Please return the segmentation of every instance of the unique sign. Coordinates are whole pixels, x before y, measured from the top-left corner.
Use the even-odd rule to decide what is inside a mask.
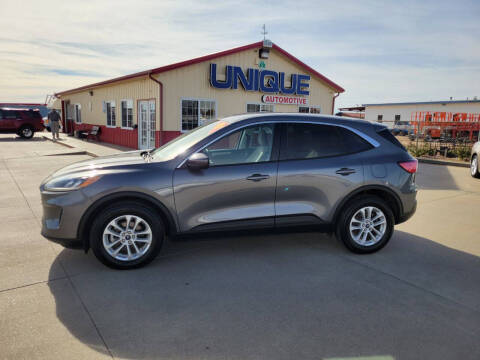
[[[310,76],[302,74],[291,74],[290,79],[290,87],[286,87],[285,82],[285,72],[277,72],[270,70],[264,70],[249,68],[244,72],[240,67],[227,65],[225,69],[225,80],[221,81],[217,79],[217,64],[210,64],[210,80],[211,86],[220,89],[237,89],[240,85],[247,91],[258,91],[266,93],[277,93],[291,95],[309,95],[309,84]]]
[[[263,95],[261,100],[265,103],[274,104],[304,105],[308,105],[308,99],[304,97],[298,97],[274,95]]]

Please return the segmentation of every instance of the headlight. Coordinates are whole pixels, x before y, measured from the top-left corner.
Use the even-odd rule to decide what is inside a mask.
[[[76,177],[66,176],[53,179],[47,182],[44,186],[46,190],[53,191],[67,191],[74,190],[86,187],[97,181],[101,178],[101,175],[92,176],[86,175],[87,176]]]

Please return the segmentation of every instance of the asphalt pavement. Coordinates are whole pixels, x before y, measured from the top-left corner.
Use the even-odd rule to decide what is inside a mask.
[[[267,233],[232,236],[217,236],[169,241],[161,255],[147,267],[131,271],[114,271],[100,264],[91,253],[65,249],[44,239],[40,234],[41,205],[38,188],[40,181],[57,168],[90,157],[44,139],[37,134],[32,140],[19,139],[14,135],[0,135],[0,359],[94,359],[98,358],[185,359],[480,359],[480,180],[471,178],[466,168],[421,164],[416,178],[420,188],[418,211],[411,220],[398,226],[390,243],[378,253],[360,256],[349,253],[338,241],[328,235],[316,233]]]

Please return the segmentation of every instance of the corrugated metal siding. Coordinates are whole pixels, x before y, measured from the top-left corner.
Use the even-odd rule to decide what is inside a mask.
[[[244,68],[258,68],[258,52],[254,50],[248,50],[220,58],[159,74],[157,78],[164,84],[164,130],[175,131],[181,130],[181,98],[189,98],[212,99],[217,101],[217,117],[219,118],[235,114],[246,113],[246,103],[262,103],[262,92],[248,92],[240,88],[235,90],[231,89],[217,89],[210,86],[209,77],[210,62],[218,64],[218,79],[225,79],[221,73],[226,65],[235,65]],[[320,106],[322,114],[331,114],[334,91],[324,83],[312,76],[309,82],[310,88],[309,105],[314,106]],[[271,50],[269,60],[263,60],[266,64],[266,68],[276,71],[282,71],[286,73],[288,80],[291,73],[305,74],[305,70],[276,51]],[[298,105],[281,105],[275,104],[275,112],[298,112]]]
[[[61,100],[68,101],[72,104],[81,104],[82,110],[82,123],[87,124],[102,125],[106,125],[106,113],[103,112],[103,101],[115,101],[116,109],[116,127],[121,128],[121,100],[133,100],[133,124],[137,124],[137,101],[143,99],[156,99],[156,128],[159,129],[159,86],[149,78],[140,78],[119,83],[112,84],[93,89],[93,95],[90,95],[89,91],[84,91],[77,93],[63,96]],[[132,130],[124,130],[127,131],[134,131]]]
[[[118,145],[128,147],[134,149],[138,149],[138,133],[137,129],[132,130],[128,130],[119,128],[115,128],[107,127],[104,125],[100,125],[100,130],[99,141]],[[95,125],[89,124],[74,124],[74,129],[81,131],[89,131]]]
[[[119,82],[98,87],[93,89],[93,95],[86,91],[63,96],[62,100],[68,101],[72,104],[82,104],[82,123],[88,124],[102,125],[101,140],[126,146],[137,148],[138,140],[138,130],[127,130],[121,129],[121,100],[130,99],[134,101],[133,112],[133,123],[137,125],[137,114],[138,100],[145,99],[156,99],[156,145],[160,146],[160,138],[164,144],[180,134],[181,126],[181,98],[210,99],[215,100],[217,105],[217,118],[246,112],[246,103],[262,103],[262,92],[248,92],[242,89],[217,89],[210,86],[209,77],[209,69],[211,60],[159,74],[157,78],[163,83],[163,127],[160,126],[160,112],[159,85],[147,77]],[[331,114],[334,90],[318,79],[313,76],[309,82],[310,88],[309,105],[314,106],[320,106],[322,114]],[[257,68],[259,60],[257,50],[247,50],[213,60],[217,64],[219,69],[224,69],[226,65],[237,65],[243,68]],[[306,70],[272,49],[269,60],[264,60],[267,69],[285,72],[289,80],[289,74],[296,73],[304,74]],[[116,129],[106,127],[106,115],[103,111],[103,101],[116,101]],[[298,112],[298,105],[283,105],[275,104],[275,112]],[[162,137],[157,130],[163,129]],[[220,73],[218,79],[223,79]]]

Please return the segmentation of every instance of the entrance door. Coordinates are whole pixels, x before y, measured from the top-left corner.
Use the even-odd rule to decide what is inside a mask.
[[[138,142],[140,150],[146,149],[150,149],[155,147],[155,141],[156,117],[155,100],[142,100],[138,102],[138,134],[139,138]]]

